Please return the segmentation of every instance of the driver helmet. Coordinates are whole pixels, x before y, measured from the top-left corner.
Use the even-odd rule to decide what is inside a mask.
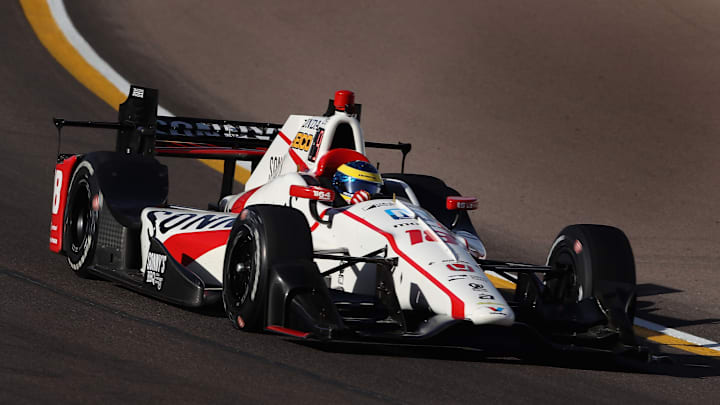
[[[333,177],[332,184],[335,189],[342,197],[347,202],[351,202],[354,194],[362,190],[372,195],[378,193],[383,183],[382,179],[378,171],[372,164],[360,160],[356,160],[340,165]]]

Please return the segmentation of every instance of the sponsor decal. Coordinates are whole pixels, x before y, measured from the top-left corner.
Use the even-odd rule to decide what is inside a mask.
[[[395,224],[392,226],[395,228],[407,226],[417,226],[420,224],[416,221],[412,221],[410,222],[406,222]]]
[[[460,263],[469,265],[472,263],[465,261],[461,260],[449,259],[443,259],[445,260],[441,260],[440,263]],[[430,264],[434,264],[434,262],[430,262]]]
[[[393,219],[397,220],[404,219],[413,219],[413,218],[412,214],[405,210],[401,208],[395,208],[391,209],[386,209],[385,212],[386,213]]]
[[[141,98],[141,99],[144,98],[144,89],[140,88],[133,88],[132,91],[132,97]]]
[[[314,200],[325,201],[329,202],[334,200],[336,194],[332,190],[317,186],[309,186],[291,185],[289,191],[290,195],[294,197],[301,198],[306,198]]]
[[[153,225],[152,230],[158,229],[163,234],[171,230],[178,228],[183,231],[188,230],[196,231],[209,230],[231,229],[236,218],[223,215],[194,213],[188,212],[179,213],[168,211],[149,211],[146,215],[149,220]]]
[[[464,263],[453,263],[451,264],[447,264],[447,268],[452,271],[453,271],[475,272],[474,271],[471,266],[468,265]]]
[[[268,180],[275,178],[279,175],[284,162],[285,155],[281,156],[271,156],[269,164],[269,175]]]
[[[475,280],[488,282],[484,278],[478,275],[474,274],[452,274],[448,276],[447,280],[451,282],[451,281],[464,280]]]
[[[470,286],[473,290],[474,291],[487,291],[487,290],[483,284],[475,283],[469,283],[468,286]]]
[[[494,296],[489,294],[480,294],[479,296],[478,294],[478,299],[485,300],[493,300],[494,298]]]
[[[63,172],[60,170],[55,170],[54,186],[53,190],[52,209],[52,214],[54,215],[58,213],[59,211],[61,195],[63,179]]]
[[[308,160],[312,162],[316,161],[317,153],[322,142],[322,139],[324,135],[324,129],[319,129],[313,139],[308,155]]]
[[[309,150],[313,140],[313,136],[302,132],[298,132],[295,137],[291,144],[291,148],[303,151],[307,151]]]
[[[306,129],[310,131],[317,131],[318,129],[322,129],[327,121],[327,118],[317,119],[319,118],[308,118],[310,119],[306,119],[302,125],[302,129]]]
[[[389,201],[384,201],[379,202],[375,202],[372,204],[363,208],[364,211],[368,211],[373,209],[385,206],[390,206],[394,205],[394,203]]]
[[[435,219],[422,209],[416,209],[392,208],[384,210],[392,219],[398,220],[407,219],[415,219],[415,217],[421,218],[428,223],[428,225],[434,229],[444,229],[444,226],[438,223]],[[394,204],[388,202],[389,206],[390,205]]]
[[[165,255],[152,252],[148,252],[148,255],[145,268],[145,281],[150,284],[156,286],[158,291],[162,289],[164,278],[164,274],[166,266],[167,256]]]
[[[278,128],[242,125],[226,122],[215,122],[191,121],[191,122],[180,120],[167,121],[162,119],[158,119],[156,127],[156,135],[184,136],[193,137],[199,136],[216,137],[271,140],[272,137],[278,134]]]
[[[313,196],[317,198],[317,200],[324,201],[332,201],[333,199],[333,193],[329,190],[325,190],[315,189],[316,188],[312,189],[313,195]]]
[[[502,307],[497,306],[495,307],[487,307],[495,313],[500,313],[505,309]]]
[[[458,244],[457,240],[454,235],[425,212],[418,210],[409,211],[402,208],[390,208],[383,211],[394,220],[400,220],[415,219],[415,215],[423,220],[432,230],[423,230],[417,229],[405,231],[409,235],[411,246],[426,241],[430,242],[442,240],[444,242],[450,244]]]
[[[418,229],[413,229],[405,231],[409,235],[411,246],[425,241],[432,242],[441,240],[447,243],[452,244],[456,244],[457,242],[456,238],[451,234],[443,230],[433,229],[433,232],[427,230],[423,231]],[[465,270],[468,271],[474,271],[472,270]]]

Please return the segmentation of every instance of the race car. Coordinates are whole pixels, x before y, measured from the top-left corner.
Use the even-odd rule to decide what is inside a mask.
[[[552,245],[545,266],[490,259],[467,211],[477,209],[477,199],[463,196],[435,176],[403,173],[410,144],[366,142],[360,125],[361,109],[350,90],[337,91],[323,116],[291,115],[284,124],[157,116],[158,90],[132,85],[128,99],[119,107],[119,122],[53,120],[59,132],[69,126],[117,130],[116,150],[59,155],[55,175],[49,249],[65,256],[72,271],[82,277],[97,276],[174,304],[189,307],[222,305],[234,327],[248,331],[270,331],[299,338],[321,340],[398,342],[479,347],[506,346],[515,338],[537,340],[553,347],[624,353],[639,350],[632,328],[636,298],[635,265],[629,241],[620,229],[599,225],[571,225],[562,230]],[[216,159],[225,161],[220,197],[204,209],[177,206],[168,201],[168,170],[156,156]],[[402,153],[402,173],[379,173],[366,157],[366,148],[396,149]],[[242,193],[233,193],[233,180],[237,162],[246,162],[252,170]]]

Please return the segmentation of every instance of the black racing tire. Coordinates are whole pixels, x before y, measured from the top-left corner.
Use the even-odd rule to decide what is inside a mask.
[[[421,207],[430,212],[435,218],[449,229],[456,231],[465,231],[477,236],[477,233],[471,221],[467,211],[451,211],[446,209],[446,198],[449,196],[460,196],[461,194],[456,190],[448,186],[440,179],[432,176],[416,174],[394,173],[383,173],[381,177],[392,179],[400,180],[406,183],[411,188],[418,199]]]
[[[95,175],[93,166],[87,161],[82,161],[75,170],[69,187],[64,224],[64,250],[66,254],[68,264],[75,274],[83,278],[91,277],[89,267],[93,262],[97,241],[99,206],[100,192],[98,182]]]
[[[226,313],[234,326],[239,329],[253,332],[262,331],[265,325],[269,279],[273,266],[288,263],[296,263],[302,261],[312,261],[313,248],[309,225],[304,215],[299,211],[289,207],[269,205],[254,205],[243,210],[238,217],[230,234],[226,251],[223,273],[223,301]]]
[[[635,312],[636,298],[635,294],[636,274],[634,259],[630,244],[625,234],[618,228],[602,225],[581,224],[568,226],[561,231],[552,246],[546,264],[560,271],[561,277],[546,280],[547,292],[552,295],[553,301],[567,303],[577,302],[588,297],[598,298],[603,306],[614,314],[622,313],[632,325]]]

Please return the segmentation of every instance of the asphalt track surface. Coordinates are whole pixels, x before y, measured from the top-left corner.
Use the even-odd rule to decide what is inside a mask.
[[[566,224],[584,222],[613,224],[625,230],[633,244],[641,287],[639,316],[716,341],[720,339],[719,283],[720,239],[718,132],[720,125],[720,4],[709,2],[546,2],[523,5],[506,2],[419,4],[266,3],[261,6],[217,1],[198,9],[198,2],[74,1],[67,7],[75,25],[101,56],[131,82],[160,88],[162,104],[177,114],[282,122],[290,113],[321,113],[334,89],[352,88],[363,105],[363,122],[367,140],[413,142],[407,171],[434,174],[468,195],[477,195],[482,208],[472,216],[493,257],[541,262],[555,234]],[[47,246],[56,134],[49,118],[113,120],[117,114],[62,69],[38,42],[19,5],[9,2],[0,16],[2,149],[0,208],[0,402],[225,402],[336,401],[344,403],[393,402],[617,402],[718,402],[720,366],[713,360],[654,347],[670,354],[670,361],[645,365],[589,361],[531,362],[510,358],[485,358],[469,351],[353,346],[309,347],[276,336],[237,333],[218,310],[190,311],[150,299],[101,280],[79,280]],[[219,175],[197,162],[171,162],[171,201],[204,207],[219,191]],[[64,153],[113,148],[113,136],[76,130],[62,142]],[[386,172],[400,167],[391,154],[376,154]]]

